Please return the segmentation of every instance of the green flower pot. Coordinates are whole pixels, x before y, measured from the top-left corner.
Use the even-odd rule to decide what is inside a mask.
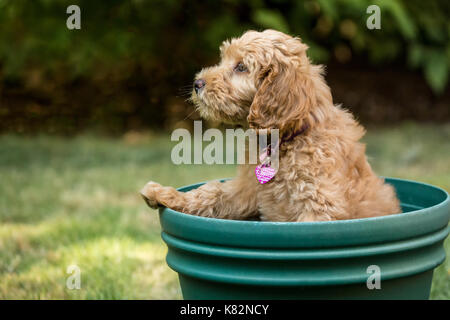
[[[398,179],[387,178],[386,181],[395,187],[403,209],[401,214],[362,219],[321,222],[271,222],[226,220],[200,217],[181,213],[167,208],[160,208],[160,222],[163,230],[162,237],[168,247],[167,264],[178,273],[184,299],[429,299],[433,270],[446,259],[443,243],[449,232],[450,203],[449,196],[444,190],[430,185]],[[369,289],[367,283],[376,284],[377,276],[369,266],[377,266],[379,273],[379,286]],[[178,189],[184,191],[197,188],[201,183]]]

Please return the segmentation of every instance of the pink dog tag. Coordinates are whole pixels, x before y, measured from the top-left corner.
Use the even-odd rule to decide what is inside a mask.
[[[263,164],[256,166],[255,171],[256,176],[258,180],[261,184],[264,184],[271,180],[275,175],[277,171],[268,165],[266,164]]]
[[[277,142],[273,150],[270,145],[263,149],[263,150],[259,157],[261,164],[256,166],[255,171],[256,176],[258,181],[262,184],[264,184],[271,180],[275,175],[277,172],[277,170],[271,167],[271,157],[277,149],[278,147],[278,142]]]

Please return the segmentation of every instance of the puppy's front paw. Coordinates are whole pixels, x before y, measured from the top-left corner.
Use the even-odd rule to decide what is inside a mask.
[[[155,209],[157,209],[159,204],[157,200],[157,190],[163,187],[159,184],[152,181],[149,181],[140,192],[141,195],[146,202],[149,207]]]

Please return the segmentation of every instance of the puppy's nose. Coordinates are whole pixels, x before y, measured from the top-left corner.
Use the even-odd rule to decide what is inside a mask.
[[[197,94],[206,84],[205,80],[201,79],[197,79],[199,80],[195,80],[194,84],[194,88]]]

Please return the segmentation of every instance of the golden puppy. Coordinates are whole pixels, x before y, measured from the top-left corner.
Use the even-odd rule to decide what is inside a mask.
[[[371,217],[399,213],[400,207],[393,187],[387,184],[373,172],[365,156],[365,146],[358,142],[365,132],[349,112],[333,104],[331,93],[323,77],[323,68],[310,62],[306,54],[308,47],[297,38],[272,30],[262,32],[248,31],[239,38],[224,42],[221,48],[221,62],[216,66],[204,69],[197,75],[192,96],[193,101],[204,118],[245,125],[255,129],[279,129],[280,138],[278,172],[270,182],[261,185],[255,177],[255,165],[242,165],[235,179],[223,183],[211,182],[186,193],[150,181],[140,192],[152,208],[160,204],[188,214],[227,219],[245,219],[256,217],[268,221],[325,221]]]

